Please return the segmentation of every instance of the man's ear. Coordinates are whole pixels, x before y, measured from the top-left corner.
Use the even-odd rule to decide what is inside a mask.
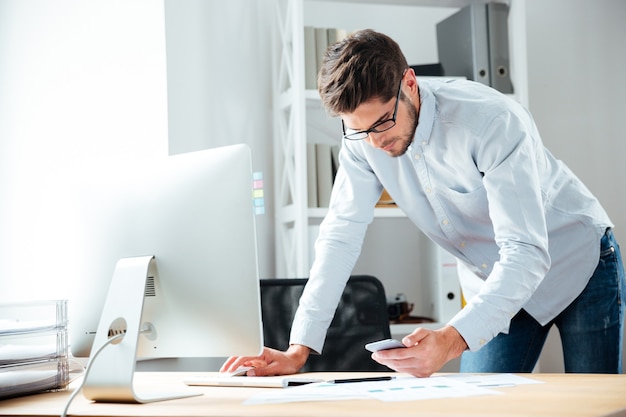
[[[408,68],[404,75],[403,82],[403,91],[405,95],[410,95],[412,99],[416,95],[418,95],[418,82],[414,71],[412,68]]]

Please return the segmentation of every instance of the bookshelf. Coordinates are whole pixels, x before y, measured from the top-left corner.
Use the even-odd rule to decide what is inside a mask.
[[[340,145],[340,120],[328,118],[322,108],[317,90],[305,88],[305,26],[338,28],[350,31],[365,28],[370,28],[386,33],[399,42],[411,66],[437,62],[435,26],[437,22],[471,3],[486,3],[483,0],[276,0],[275,9],[277,33],[273,87],[275,100],[273,106],[275,139],[274,140],[276,235],[276,269],[278,277],[307,277],[313,258],[313,243],[317,235],[318,227],[326,212],[325,208],[309,204],[308,189],[307,148],[316,143]],[[409,301],[415,304],[414,314],[433,317],[439,322],[446,322],[460,307],[460,294],[458,289],[451,309],[448,297],[451,277],[449,269],[443,267],[455,263],[444,255],[408,220],[399,208],[375,208],[375,220],[369,227],[362,254],[353,272],[375,275],[384,283],[388,297],[402,292]],[[527,106],[526,42],[525,37],[525,0],[501,0],[509,5],[509,41],[510,73],[514,88],[513,97]],[[416,325],[392,325],[393,335],[405,334]],[[389,246],[403,248],[395,252],[389,252]],[[389,245],[391,239],[398,244]]]

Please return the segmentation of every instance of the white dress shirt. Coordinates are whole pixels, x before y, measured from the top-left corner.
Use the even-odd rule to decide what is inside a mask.
[[[598,263],[601,236],[612,224],[599,202],[570,170],[545,148],[530,113],[512,99],[482,84],[464,80],[448,81],[420,80],[419,87],[421,102],[418,125],[413,142],[405,154],[395,158],[363,141],[344,141],[340,154],[340,166],[333,189],[329,211],[321,226],[315,246],[316,256],[292,329],[291,343],[303,344],[321,353],[326,332],[346,282],[356,262],[368,224],[373,220],[374,207],[384,187],[410,220],[431,239],[457,258],[460,283],[468,304],[448,322],[456,328],[474,352],[498,334],[507,332],[511,318],[522,308],[542,324],[548,323],[581,293]]]

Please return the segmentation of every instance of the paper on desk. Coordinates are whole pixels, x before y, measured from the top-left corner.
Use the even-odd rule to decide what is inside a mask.
[[[458,374],[446,375],[446,377],[472,385],[479,387],[509,387],[518,385],[535,384],[543,383],[544,382],[508,373],[500,374],[468,374],[460,373]]]
[[[383,401],[393,402],[398,401],[411,401],[428,399],[451,398],[465,397],[483,395],[497,395],[502,393],[445,377],[416,378],[414,377],[400,377],[391,381],[377,382],[351,383],[347,388],[357,393],[361,393],[369,397]]]
[[[337,384],[327,383],[317,383],[285,389],[278,392],[273,391],[256,395],[247,400],[244,404],[257,404],[280,403],[307,401],[324,401],[354,399],[375,399],[383,401],[410,401],[426,399],[451,398],[484,395],[498,395],[500,392],[444,377],[417,378],[413,377],[401,377],[390,381],[379,381]]]
[[[244,401],[243,405],[251,405],[315,401],[349,400],[352,399],[365,399],[370,398],[366,395],[356,393],[344,386],[353,384],[335,384],[322,382],[304,385],[277,390],[266,391],[260,394],[255,395]]]

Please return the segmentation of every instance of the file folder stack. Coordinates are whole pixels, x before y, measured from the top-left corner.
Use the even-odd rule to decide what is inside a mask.
[[[0,304],[0,399],[35,393],[44,391],[65,389],[69,383],[69,366],[67,320],[67,300],[53,300],[48,301],[8,304]]]
[[[468,79],[483,83],[507,94],[513,93],[513,87],[510,76],[509,69],[508,18],[509,8],[508,4],[498,2],[472,3],[437,24],[436,28],[439,58],[443,68],[444,76],[464,76]]]

